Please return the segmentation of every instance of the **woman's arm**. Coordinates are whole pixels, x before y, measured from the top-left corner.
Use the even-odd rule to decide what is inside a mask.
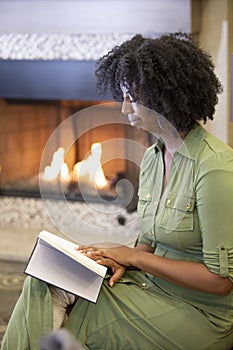
[[[145,271],[168,281],[183,287],[224,296],[228,294],[232,289],[233,286],[231,282],[228,278],[223,278],[216,274],[209,271],[205,265],[200,263],[172,260],[152,254],[153,249],[145,245],[140,245],[135,248],[131,248],[124,246],[120,246],[112,248],[81,247],[83,253],[84,253],[91,257],[92,255],[96,257],[97,262],[104,263],[104,257],[113,259],[121,265],[128,266],[132,266]]]
[[[138,251],[137,253],[132,255],[132,264],[138,268],[143,270],[156,276],[181,286],[185,288],[189,288],[219,295],[227,295],[231,291],[233,286],[231,281],[227,278],[223,278],[216,274],[209,271],[207,267],[203,264],[194,262],[178,261],[169,259],[146,253]]]

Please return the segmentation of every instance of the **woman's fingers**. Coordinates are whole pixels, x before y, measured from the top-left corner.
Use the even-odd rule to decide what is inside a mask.
[[[110,279],[109,281],[109,285],[112,287],[124,274],[126,270],[126,267],[119,264],[115,261],[109,258],[100,257],[96,262],[101,265],[107,266],[107,267],[111,268],[112,274],[113,274]]]
[[[77,247],[76,250],[77,250],[81,253],[86,254],[91,254],[93,253],[101,255],[102,254],[98,254],[101,252],[100,248],[93,246],[79,246],[81,247]]]
[[[104,257],[102,255],[91,253],[93,254],[88,253],[90,254],[86,253],[84,253],[82,254],[90,258],[91,259],[96,261],[102,258]]]
[[[103,247],[85,246],[79,247],[78,249],[81,253],[85,254],[91,258],[93,258],[93,256],[103,256],[107,258],[110,258],[122,265],[129,266],[133,265],[132,264],[132,260],[133,256],[136,252],[135,249],[122,245],[117,246],[108,248]]]
[[[109,285],[112,287],[124,274],[126,270],[125,266],[120,264],[114,260],[105,256],[106,252],[106,250],[100,250],[99,248],[91,246],[87,246],[83,247],[84,246],[77,248],[78,251],[94,260],[99,264],[111,268],[112,274],[112,275],[109,281]]]
[[[121,265],[119,265],[115,270],[109,281],[109,285],[112,287],[124,274],[126,270],[126,267]]]
[[[124,274],[126,270],[126,267],[117,263],[117,262],[111,259],[107,258],[103,258],[99,260],[96,261],[99,263],[109,267],[110,268],[111,268],[113,274],[110,279],[109,281],[109,285],[112,287]]]

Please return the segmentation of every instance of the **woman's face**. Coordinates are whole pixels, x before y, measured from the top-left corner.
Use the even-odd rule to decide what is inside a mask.
[[[141,128],[151,133],[156,133],[156,134],[160,133],[160,129],[157,121],[157,117],[160,115],[156,113],[156,112],[146,107],[145,107],[133,99],[133,98],[130,94],[126,86],[121,86],[123,96],[122,111],[123,114],[128,116],[128,119],[131,125],[134,126]]]

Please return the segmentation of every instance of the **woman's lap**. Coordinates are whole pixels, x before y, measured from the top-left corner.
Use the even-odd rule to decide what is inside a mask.
[[[72,312],[78,315],[79,319],[70,317],[66,325],[67,328],[70,328],[81,342],[86,344],[90,350],[103,349],[119,350],[120,349],[135,350],[144,348],[149,349],[164,349],[168,350],[183,349],[195,350],[202,349],[224,349],[223,344],[219,347],[214,347],[213,343],[218,335],[215,333],[214,328],[206,318],[202,312],[183,301],[166,294],[145,277],[143,273],[133,271],[128,273],[121,283],[117,283],[113,288],[110,288],[105,281],[96,305],[79,298]]]
[[[166,294],[154,285],[140,272],[132,271],[125,276],[122,281],[110,288],[105,280],[96,304],[87,301],[81,298],[78,299],[65,325],[77,338],[91,350],[105,349],[118,349],[136,350],[141,348],[174,350],[183,349],[195,350],[202,349],[220,350],[229,349],[227,345],[227,339],[218,346],[212,344],[218,336],[207,318],[199,310],[184,302]],[[52,305],[51,296],[46,284],[37,280],[28,278],[25,284],[24,289],[9,325],[3,344],[2,350],[22,350],[27,348],[23,342],[30,342],[30,350],[38,349],[38,339],[41,335],[51,331],[53,322],[52,317]],[[24,329],[20,328],[23,320]],[[21,339],[16,339],[19,335]]]

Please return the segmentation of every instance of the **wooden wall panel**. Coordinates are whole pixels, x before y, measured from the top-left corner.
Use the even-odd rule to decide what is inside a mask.
[[[1,165],[0,181],[0,185],[9,184],[14,181],[38,174],[41,156],[46,143],[50,135],[56,126],[57,119],[53,117],[57,114],[57,106],[53,104],[41,108],[41,103],[36,104],[8,103],[2,99],[0,102],[0,137],[1,141],[0,146],[0,167]]]

